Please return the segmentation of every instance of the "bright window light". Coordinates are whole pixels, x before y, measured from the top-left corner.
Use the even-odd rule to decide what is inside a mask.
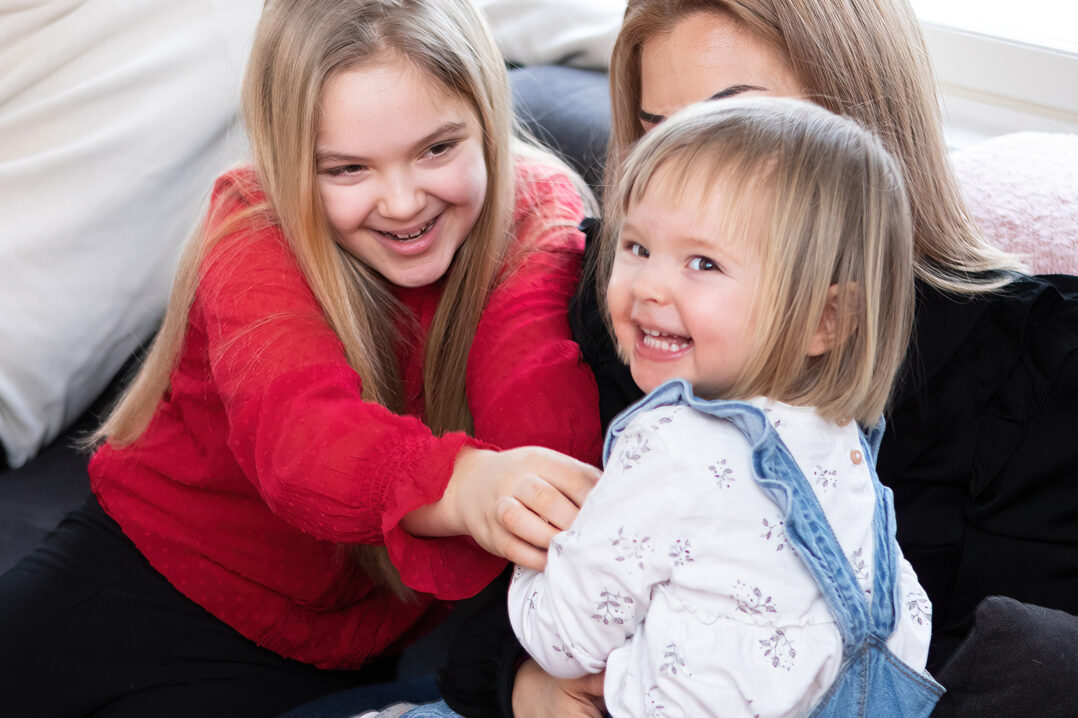
[[[1019,3],[1012,0],[910,0],[919,17],[925,22],[1049,48],[1078,55],[1078,3],[1073,0],[1023,0]]]

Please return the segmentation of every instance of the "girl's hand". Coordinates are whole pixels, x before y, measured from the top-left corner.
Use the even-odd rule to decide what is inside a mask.
[[[557,679],[548,674],[531,659],[523,663],[517,671],[512,694],[513,718],[602,718],[605,714],[605,705],[603,701],[603,682],[605,674],[594,674],[574,679]]]
[[[546,562],[546,549],[555,534],[569,528],[586,496],[598,480],[600,473],[595,467],[555,451],[539,447],[523,447],[499,452],[465,447],[458,454],[450,480],[440,502],[410,512],[402,522],[402,527],[414,535],[439,536],[469,534],[486,550],[528,568],[542,570]]]
[[[540,570],[545,567],[547,547],[555,534],[569,528],[585,498],[601,475],[595,467],[555,451],[539,447],[525,447],[498,452],[465,447],[458,455],[452,476],[443,497],[468,533],[486,550],[525,567]]]

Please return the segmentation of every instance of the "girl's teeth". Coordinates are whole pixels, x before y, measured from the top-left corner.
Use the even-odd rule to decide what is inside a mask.
[[[433,225],[435,220],[432,220],[412,234],[400,234],[389,232],[380,232],[384,235],[392,239],[403,241],[413,240],[418,238],[427,232]]]
[[[650,348],[658,349],[667,352],[677,352],[689,348],[690,343],[676,340],[670,341],[672,338],[657,331],[644,329],[642,330],[644,335],[643,340],[644,345]],[[665,339],[659,337],[667,337]]]

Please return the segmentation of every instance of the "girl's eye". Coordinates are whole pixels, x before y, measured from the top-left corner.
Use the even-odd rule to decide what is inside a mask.
[[[698,271],[715,271],[719,270],[718,264],[705,257],[696,256],[690,259],[688,265],[690,269]]]
[[[648,249],[636,242],[626,242],[626,249],[635,256],[646,258],[650,256],[650,253]]]
[[[350,176],[359,174],[366,170],[366,166],[354,164],[348,164],[350,165],[337,166],[328,168],[322,171],[326,174],[335,177],[344,176]]]
[[[438,158],[448,154],[458,143],[458,141],[448,141],[435,144],[428,148],[427,153],[430,157]]]

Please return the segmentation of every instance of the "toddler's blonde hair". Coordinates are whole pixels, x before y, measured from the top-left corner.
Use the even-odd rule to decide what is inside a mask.
[[[762,395],[792,404],[814,406],[825,418],[873,423],[882,413],[907,348],[913,314],[913,233],[908,201],[898,165],[876,137],[850,120],[803,101],[770,97],[704,102],[682,110],[647,134],[626,158],[621,179],[611,194],[599,268],[603,283],[608,282],[621,225],[628,210],[648,192],[659,171],[681,202],[709,201],[710,188],[722,181],[722,215],[731,221],[715,231],[751,242],[762,261],[761,279],[754,298],[757,331],[748,365],[724,399]],[[833,346],[819,356],[809,356],[809,346],[825,318],[829,301]]]

